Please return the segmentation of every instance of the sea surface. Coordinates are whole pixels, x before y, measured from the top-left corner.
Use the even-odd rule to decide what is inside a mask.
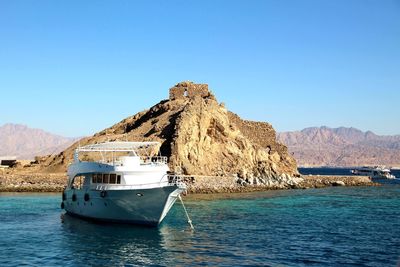
[[[190,231],[181,204],[177,202],[165,220],[159,228],[151,228],[123,225],[93,223],[66,216],[61,220],[62,211],[59,207],[61,198],[60,194],[16,194],[0,193],[0,266],[181,266],[338,266],[397,266],[400,259],[400,185],[384,185],[377,187],[335,187],[319,189],[273,191],[243,194],[219,195],[193,195],[185,198],[185,203],[195,227],[195,231]]]

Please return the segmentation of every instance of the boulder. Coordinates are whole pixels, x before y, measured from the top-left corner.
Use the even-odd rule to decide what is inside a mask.
[[[335,181],[330,183],[332,184],[330,185],[335,186],[346,186],[345,182],[341,181]]]

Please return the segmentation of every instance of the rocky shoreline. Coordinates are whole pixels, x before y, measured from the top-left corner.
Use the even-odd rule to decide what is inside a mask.
[[[299,178],[288,178],[282,177],[276,180],[265,182],[261,182],[259,178],[257,182],[254,181],[246,182],[241,179],[229,177],[218,177],[218,180],[214,179],[212,180],[205,177],[196,177],[194,183],[188,183],[188,193],[195,194],[230,193],[240,193],[261,191],[274,190],[302,189],[321,188],[336,186],[376,186],[380,184],[372,182],[370,178],[365,176],[342,176],[320,175],[310,175]]]
[[[0,192],[62,192],[66,184],[67,178],[66,173],[28,173],[22,172],[22,173],[2,170],[3,172],[0,171]]]
[[[334,186],[373,186],[378,184],[372,182],[369,177],[359,176],[333,176],[310,175],[304,176],[296,181],[288,183],[289,178],[282,177],[272,182],[259,179],[254,179],[250,181],[234,177],[215,177],[199,176],[189,176],[184,180],[188,186],[188,193],[193,194],[204,193],[208,194],[217,193],[234,193],[288,189],[299,189],[320,188]],[[4,171],[0,174],[0,192],[62,192],[66,184],[67,178],[66,173],[19,173]]]
[[[320,188],[332,186],[378,186],[379,184],[372,181],[369,177],[365,176],[344,176],[322,175],[306,175],[308,176],[303,176],[304,180],[300,185],[302,189],[316,188]]]

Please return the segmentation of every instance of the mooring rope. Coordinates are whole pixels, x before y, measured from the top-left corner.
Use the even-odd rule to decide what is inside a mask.
[[[193,223],[192,225],[192,220],[191,220],[184,204],[180,194],[179,193],[179,198],[180,200],[186,215],[188,220],[187,222],[188,222],[192,230],[194,230]]]

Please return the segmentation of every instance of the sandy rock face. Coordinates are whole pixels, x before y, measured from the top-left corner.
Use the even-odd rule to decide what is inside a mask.
[[[268,178],[279,177],[286,172],[290,177],[298,174],[295,163],[290,170],[281,167],[282,159],[288,157],[288,155],[280,155],[276,152],[269,154],[266,148],[254,143],[248,138],[242,134],[238,127],[229,118],[228,111],[215,100],[198,97],[189,101],[186,105],[177,122],[170,161],[172,167],[177,171],[187,174],[227,176],[236,176],[253,180],[256,177]]]

